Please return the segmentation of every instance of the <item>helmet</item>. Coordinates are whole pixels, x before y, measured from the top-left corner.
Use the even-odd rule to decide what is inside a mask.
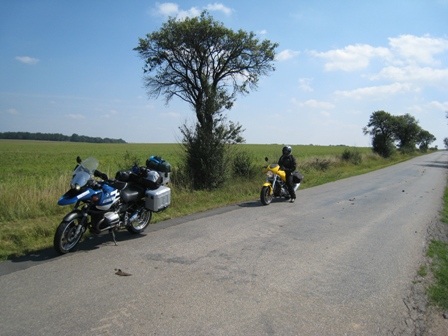
[[[284,146],[282,150],[283,155],[290,155],[292,152],[292,150],[291,146]]]

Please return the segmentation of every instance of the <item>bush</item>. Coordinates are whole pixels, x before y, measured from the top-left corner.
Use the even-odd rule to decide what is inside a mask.
[[[407,155],[409,155],[413,154],[416,150],[415,144],[411,144],[404,146],[400,147],[400,153]]]
[[[333,160],[326,158],[316,158],[310,161],[302,162],[298,165],[298,170],[308,171],[308,172],[313,170],[316,171],[326,171],[334,164],[334,160]]]
[[[183,160],[186,164],[179,168],[183,170],[184,176],[188,176],[194,190],[209,190],[219,188],[227,180],[230,175],[229,145],[226,144],[221,133],[217,131],[217,127],[212,131],[201,127],[198,123],[194,128],[190,128],[184,125],[180,128],[184,138],[182,143],[183,147]]]
[[[191,179],[185,165],[181,166],[173,167],[171,172],[170,175],[170,185],[171,185],[177,189],[182,190],[192,190],[193,188],[192,180]]]
[[[353,150],[347,149],[345,149],[341,157],[343,161],[349,162],[355,165],[357,165],[361,163],[362,161],[362,156],[360,152],[356,149],[351,149]]]
[[[381,156],[385,158],[387,158],[393,155],[396,149],[392,138],[388,138],[381,134],[378,134],[373,137],[372,142],[373,151]]]
[[[127,149],[124,155],[123,160],[124,161],[119,161],[115,164],[119,167],[119,170],[127,170],[131,169],[134,165],[140,165],[140,161],[139,157],[136,154],[130,153]]]
[[[259,170],[255,164],[254,161],[253,155],[247,152],[239,152],[234,155],[233,161],[233,172],[234,176],[240,177],[251,178],[255,177]]]

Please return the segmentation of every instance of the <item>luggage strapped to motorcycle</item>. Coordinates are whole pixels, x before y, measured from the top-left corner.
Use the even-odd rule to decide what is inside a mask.
[[[303,175],[300,172],[296,171],[292,173],[291,174],[293,181],[293,183],[301,183],[302,179],[303,179]]]
[[[159,156],[152,156],[146,160],[146,165],[149,169],[161,172],[166,173],[171,171],[171,165],[166,161]]]

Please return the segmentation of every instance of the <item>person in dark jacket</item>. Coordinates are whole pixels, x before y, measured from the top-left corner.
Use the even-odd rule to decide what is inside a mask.
[[[286,175],[286,182],[287,186],[290,196],[290,202],[292,203],[296,200],[296,195],[294,189],[293,179],[291,173],[295,171],[297,166],[295,157],[292,154],[292,150],[291,146],[284,146],[282,150],[282,155],[277,163],[280,165],[281,169],[285,171]]]

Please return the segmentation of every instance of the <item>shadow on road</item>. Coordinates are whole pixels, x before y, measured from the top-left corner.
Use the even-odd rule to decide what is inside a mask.
[[[256,201],[250,201],[238,204],[239,207],[249,207],[247,208],[256,207],[262,206],[261,202],[258,200]]]
[[[48,248],[42,250],[31,252],[24,256],[8,260],[0,263],[0,276],[26,269],[33,266],[70,255],[70,253],[66,255],[60,255],[52,248]],[[82,252],[87,252],[98,249],[103,245],[114,245],[113,238],[109,233],[101,236],[88,236],[81,242],[77,246],[73,251],[77,253]],[[126,231],[122,231],[115,233],[115,234],[118,247],[122,241],[127,241],[141,238],[145,236],[145,234],[131,234]]]
[[[448,163],[446,162],[433,161],[423,164],[419,164],[419,166],[435,168],[439,168],[448,169]]]
[[[259,199],[254,201],[250,201],[238,204],[239,207],[249,207],[247,208],[254,207],[262,207],[264,206]],[[283,198],[274,198],[271,203],[271,204],[278,203],[289,203],[289,200],[287,200]]]

